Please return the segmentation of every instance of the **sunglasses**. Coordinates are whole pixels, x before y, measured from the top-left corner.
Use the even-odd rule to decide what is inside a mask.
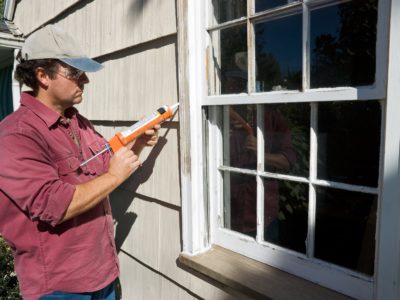
[[[61,72],[55,72],[58,74],[67,79],[71,80],[78,81],[85,72],[75,68],[71,67],[66,67],[63,69],[58,71],[63,71]]]

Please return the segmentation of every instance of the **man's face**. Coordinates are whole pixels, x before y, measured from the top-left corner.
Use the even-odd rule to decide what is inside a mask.
[[[58,69],[54,75],[54,79],[51,80],[49,85],[47,91],[53,100],[55,105],[60,106],[66,109],[73,106],[73,105],[81,103],[85,84],[89,83],[89,80],[85,73],[69,66],[66,66],[59,64]]]

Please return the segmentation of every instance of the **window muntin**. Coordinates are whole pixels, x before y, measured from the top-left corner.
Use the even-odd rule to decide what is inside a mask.
[[[276,9],[254,13],[251,9],[253,2],[248,4],[248,15],[245,23],[242,18],[214,27],[209,27],[208,32],[211,37],[211,46],[208,50],[209,63],[208,74],[210,96],[204,101],[204,105],[219,104],[219,113],[214,115],[219,125],[221,160],[218,153],[211,153],[215,168],[210,171],[220,170],[222,190],[214,194],[217,200],[224,199],[219,210],[224,213],[218,215],[216,224],[225,230],[214,228],[215,240],[223,246],[240,252],[275,266],[280,267],[271,257],[275,257],[276,250],[288,259],[290,255],[301,258],[302,268],[310,264],[312,270],[318,269],[314,277],[309,275],[304,277],[317,279],[321,284],[336,288],[335,282],[320,280],[320,274],[328,279],[331,272],[338,274],[341,282],[349,281],[348,289],[355,282],[363,286],[363,292],[353,291],[351,295],[371,295],[374,259],[375,237],[377,202],[379,198],[379,155],[381,139],[381,103],[373,99],[384,98],[383,89],[378,89],[375,82],[376,56],[376,31],[369,35],[365,52],[370,53],[365,57],[366,63],[365,74],[360,74],[353,70],[360,62],[354,63],[354,58],[359,54],[347,50],[346,72],[353,72],[342,81],[325,80],[322,86],[316,86],[312,38],[320,34],[312,29],[316,13],[336,9],[342,5],[371,6],[376,17],[377,1],[310,1],[289,3]],[[270,23],[301,14],[301,87],[290,89],[266,89],[258,76],[257,53],[257,26]],[[303,106],[309,109],[292,109],[308,121],[302,121],[301,138],[303,165],[295,171],[271,170],[265,163],[265,145],[269,139],[264,128],[264,106],[278,106],[275,102],[285,106]],[[319,116],[327,111],[346,119],[351,112],[360,113],[364,121],[370,117],[373,140],[371,144],[364,133],[358,137],[362,144],[372,146],[363,157],[350,162],[339,156],[329,156],[331,170],[318,160],[324,159],[322,130],[328,121]],[[221,93],[220,74],[220,55],[219,48],[223,46],[218,32],[241,25],[247,27],[247,79],[247,91]],[[254,107],[257,126],[251,130],[256,133],[257,154],[251,167],[230,164],[231,131],[229,117],[230,108],[239,106]],[[362,217],[355,218],[359,232],[364,231],[363,247],[367,249],[366,253],[354,251],[361,245],[356,242],[347,244],[336,236],[334,242],[344,243],[343,249],[353,253],[352,263],[343,262],[340,257],[332,257],[323,252],[321,232],[329,233],[330,227],[335,221],[340,222],[348,213],[347,208],[353,197]],[[251,178],[251,197],[252,213],[257,215],[250,218],[250,225],[258,230],[251,233],[231,223],[238,210],[231,210],[235,198],[240,198],[240,193],[231,184],[231,177]],[[287,217],[293,219],[284,225],[292,230],[279,231],[278,239],[264,236],[268,229],[268,206],[265,199],[272,192],[265,186],[267,181],[279,182],[278,218]],[[335,219],[331,219],[323,208],[326,200],[333,195],[343,199],[345,205]],[[303,271],[296,270],[298,261],[289,259],[294,267],[283,264],[282,269],[303,276]],[[356,117],[347,129],[348,134],[356,138],[359,130]],[[343,137],[339,136],[340,126],[334,127],[330,137],[336,137],[338,143],[343,143]],[[347,105],[347,109],[331,109],[339,105]],[[304,201],[294,201],[293,192]],[[356,199],[365,199],[364,203],[358,203]],[[297,135],[291,135],[293,144]],[[372,166],[363,167],[364,161]],[[244,240],[248,243],[236,246]],[[347,172],[354,167],[356,172]],[[376,27],[376,19],[371,22]],[[300,204],[293,209],[292,204]],[[369,116],[365,111],[372,110]],[[295,229],[300,232],[296,237]],[[218,150],[218,138],[215,142]],[[351,144],[351,138],[346,139]],[[338,290],[344,290],[338,285]],[[366,75],[364,80],[361,75]]]

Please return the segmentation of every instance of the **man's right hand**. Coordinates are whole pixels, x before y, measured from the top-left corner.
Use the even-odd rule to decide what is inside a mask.
[[[108,171],[102,175],[85,183],[77,185],[73,198],[62,219],[59,223],[61,223],[85,212],[91,209],[101,201],[124,181],[134,172],[138,169],[141,164],[138,158],[131,149],[133,144],[129,144],[125,147],[123,147],[116,152],[111,158]]]
[[[110,161],[108,173],[112,176],[116,178],[119,184],[126,180],[132,174],[141,166],[141,162],[138,157],[131,149],[130,145],[128,145],[119,149],[112,157]]]

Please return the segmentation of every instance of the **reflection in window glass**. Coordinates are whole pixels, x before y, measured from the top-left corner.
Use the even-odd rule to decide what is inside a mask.
[[[212,7],[214,11],[214,17],[217,24],[233,20],[242,17],[246,16],[247,8],[246,0],[212,0]]]
[[[305,253],[306,247],[308,216],[308,185],[306,184],[272,179],[264,179],[264,186],[265,191],[264,202],[264,240],[298,252]]]
[[[376,222],[377,196],[368,194],[318,187],[317,192],[316,221],[315,240],[315,257],[344,267],[364,273],[372,276],[374,272],[375,226],[376,228]]]
[[[378,183],[381,121],[381,107],[379,101],[366,101],[362,102],[336,102],[319,104],[318,109],[318,131],[317,135],[318,143],[318,178],[346,183],[376,187]]]
[[[310,34],[311,62],[311,88],[343,86],[353,86],[370,85],[374,83],[375,79],[376,34],[377,18],[377,0],[358,0],[356,1],[350,1],[342,4],[316,9],[311,12],[311,30]]]
[[[219,48],[219,50],[214,50],[212,55],[218,55],[219,52],[221,57],[213,57],[213,61],[215,66],[215,71],[220,83],[220,87],[217,91],[217,93],[227,94],[231,94],[247,92],[248,81],[247,76],[247,34],[246,25],[230,28],[214,32],[212,34],[213,43],[214,47]]]
[[[234,106],[225,107],[224,116],[224,128],[223,132],[224,156],[224,165],[235,167],[255,170],[257,165],[257,140],[256,136],[257,128],[257,118],[256,105],[238,105]]]
[[[265,148],[265,171],[272,172],[296,175],[308,177],[309,171],[309,137],[310,115],[310,105],[307,103],[300,103],[296,104],[264,105],[264,126]]]
[[[255,8],[256,12],[260,12],[261,11],[266,10],[280,6],[286,5],[289,2],[286,0],[256,0],[255,3]]]
[[[256,237],[257,227],[257,200],[256,178],[254,176],[225,172],[224,175],[224,227],[253,237]]]
[[[300,90],[302,81],[302,16],[299,14],[284,18],[256,24],[255,26],[256,44],[256,92],[278,90]]]

